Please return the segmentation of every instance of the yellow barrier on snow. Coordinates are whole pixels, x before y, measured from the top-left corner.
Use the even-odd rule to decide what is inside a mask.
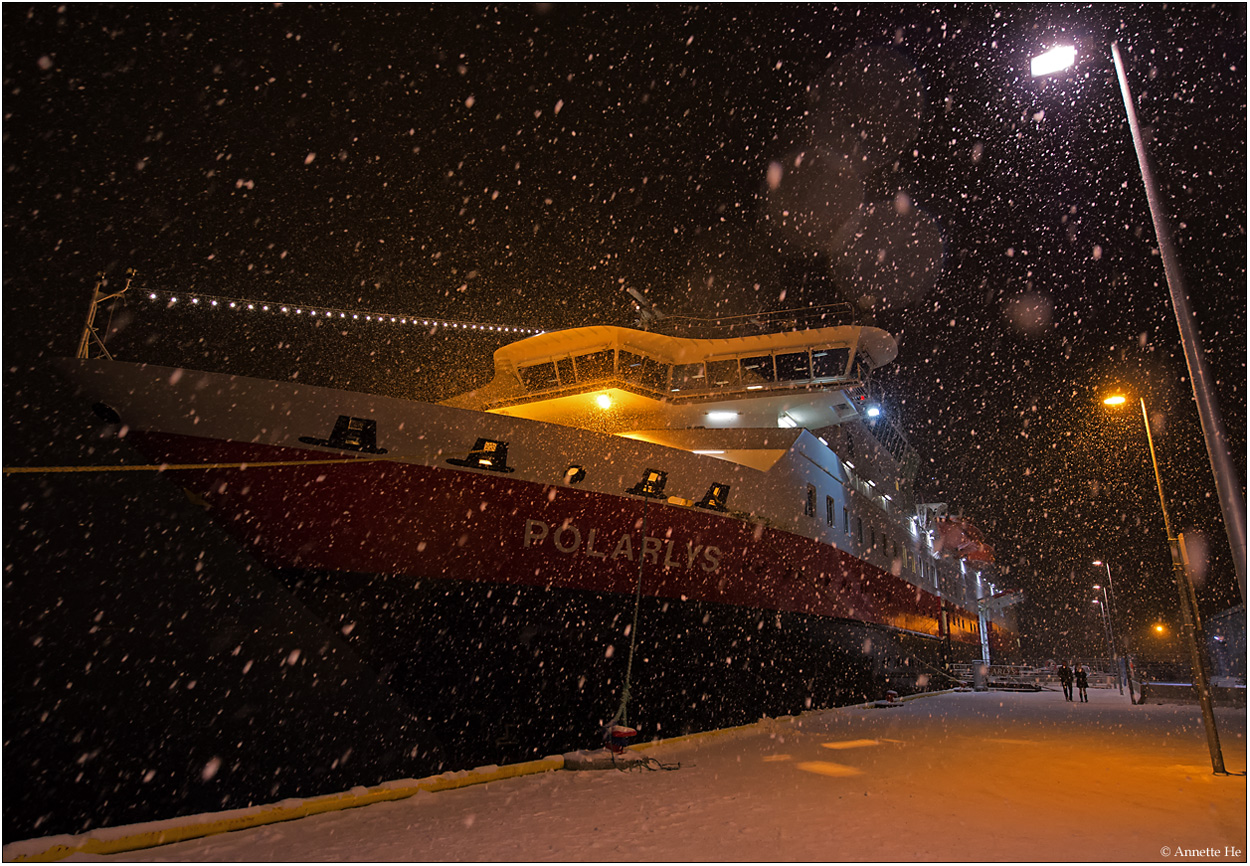
[[[564,769],[564,758],[558,756],[523,763],[448,773],[420,780],[405,780],[297,801],[285,801],[271,805],[113,828],[103,828],[74,836],[56,836],[4,845],[4,860],[10,862],[52,862],[79,853],[101,855],[124,853],[212,835],[297,819],[321,813],[365,806],[373,803],[407,798],[421,792],[434,792],[520,776]]]

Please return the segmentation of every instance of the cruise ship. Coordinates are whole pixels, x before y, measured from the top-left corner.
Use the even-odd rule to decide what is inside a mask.
[[[894,360],[898,347],[891,334],[825,308],[715,320],[664,319],[642,328],[593,325],[532,335],[497,349],[492,380],[438,403],[84,356],[63,364],[87,404],[230,533],[378,672],[437,740],[439,752],[472,760],[513,760],[587,746],[611,723],[629,724],[646,739],[953,685],[951,663],[1016,656],[1019,644],[1007,593],[997,590],[993,551],[976,526],[944,503],[918,503],[912,488],[919,459],[893,421],[873,400],[872,372]]]

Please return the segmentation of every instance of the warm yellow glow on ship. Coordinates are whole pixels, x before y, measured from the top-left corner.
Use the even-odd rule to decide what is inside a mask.
[[[595,400],[599,408],[606,410],[612,407],[612,397],[607,393],[600,393]]]
[[[834,741],[821,744],[823,748],[834,750],[838,750],[858,748],[880,745],[880,741],[873,739],[855,739],[857,740]]]
[[[1120,394],[1114,394],[1103,399],[1104,404],[1110,406],[1119,406],[1126,403],[1126,397]]]

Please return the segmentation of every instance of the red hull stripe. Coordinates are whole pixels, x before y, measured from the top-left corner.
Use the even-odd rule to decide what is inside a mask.
[[[643,556],[643,591],[646,595],[860,620],[937,637],[940,602],[934,595],[835,548],[801,536],[703,510],[561,486],[547,486],[505,475],[392,461],[282,466],[238,465],[326,460],[326,452],[154,433],[131,432],[132,440],[153,459],[174,464],[234,464],[236,468],[179,469],[166,474],[208,503],[233,533],[267,565],[517,584],[633,594]],[[952,640],[976,643],[975,633],[952,631]]]

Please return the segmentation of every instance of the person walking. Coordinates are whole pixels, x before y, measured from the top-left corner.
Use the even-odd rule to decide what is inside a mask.
[[[1057,670],[1057,675],[1062,686],[1065,698],[1068,702],[1073,700],[1073,672],[1067,665],[1061,663]]]
[[[1088,702],[1087,690],[1088,686],[1088,676],[1086,671],[1082,665],[1077,665],[1075,673],[1075,680],[1081,702]]]

